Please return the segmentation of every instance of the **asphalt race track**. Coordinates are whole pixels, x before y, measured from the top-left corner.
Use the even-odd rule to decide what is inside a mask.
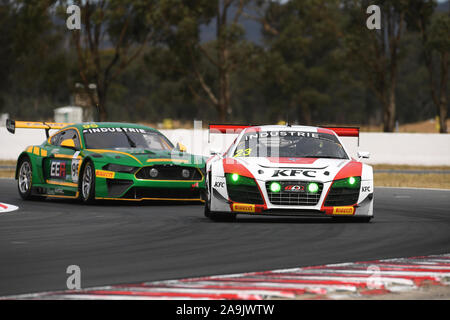
[[[407,189],[377,188],[375,192],[375,219],[370,223],[333,223],[327,219],[263,217],[251,217],[239,216],[236,222],[213,222],[204,217],[202,205],[105,202],[89,206],[65,200],[23,201],[19,198],[15,180],[0,179],[0,201],[18,206],[18,211],[0,214],[0,296],[15,294],[66,289],[66,270],[69,265],[78,265],[81,269],[81,283],[83,287],[234,273],[355,261],[450,253],[450,191]]]

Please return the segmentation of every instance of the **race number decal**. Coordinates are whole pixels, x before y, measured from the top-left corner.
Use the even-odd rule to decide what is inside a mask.
[[[78,172],[80,161],[81,160],[77,159],[80,152],[81,151],[77,151],[73,156],[71,166],[71,174],[72,182],[77,183],[78,181]]]
[[[252,150],[251,148],[246,148],[248,149],[242,149],[236,150],[236,152],[234,156],[235,157],[243,157],[248,156],[250,155]]]

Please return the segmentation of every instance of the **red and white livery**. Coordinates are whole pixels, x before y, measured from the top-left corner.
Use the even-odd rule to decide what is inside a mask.
[[[326,216],[369,222],[373,216],[373,167],[361,162],[361,158],[369,158],[369,153],[358,152],[358,160],[352,159],[339,137],[344,136],[359,137],[359,128],[327,128],[304,126],[277,125],[267,126],[210,125],[210,133],[238,133],[237,138],[226,152],[214,154],[207,162],[205,215],[213,220],[234,219],[237,214],[267,215]]]

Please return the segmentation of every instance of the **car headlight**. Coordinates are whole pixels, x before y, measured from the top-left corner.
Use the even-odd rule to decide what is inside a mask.
[[[123,173],[128,173],[132,174],[136,172],[139,168],[138,167],[128,166],[116,164],[108,164],[103,167],[104,171],[105,170]]]
[[[307,187],[309,193],[317,193],[319,190],[319,185],[315,182],[310,182]]]
[[[359,189],[360,187],[361,181],[361,177],[356,177],[352,176],[344,179],[340,179],[333,182],[332,187],[333,188],[344,188]]]
[[[225,175],[227,184],[234,185],[256,185],[256,181],[252,178],[242,176],[236,173],[226,173]]]
[[[274,193],[282,191],[281,190],[281,184],[278,182],[272,182],[270,185],[270,191]]]
[[[186,169],[182,169],[182,177],[186,179],[190,177],[191,173],[190,170]]]
[[[156,178],[158,176],[159,172],[156,168],[152,168],[149,173],[151,174],[149,175],[153,178]]]

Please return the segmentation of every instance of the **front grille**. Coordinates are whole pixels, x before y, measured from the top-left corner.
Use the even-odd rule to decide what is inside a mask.
[[[279,205],[313,206],[317,204],[322,193],[323,184],[319,182],[315,182],[319,187],[318,191],[314,193],[309,192],[307,187],[310,182],[304,181],[275,181],[281,184],[281,190],[278,192],[272,192],[270,189],[270,184],[274,181],[266,181],[266,189],[268,194],[269,200],[272,204]],[[287,191],[291,186],[297,186],[289,190],[297,190],[295,191]]]
[[[160,198],[167,199],[201,199],[201,191],[197,188],[191,188],[193,189],[185,188],[165,188],[139,187],[132,187],[122,198],[133,199],[151,198],[156,199]]]
[[[353,205],[357,202],[359,195],[359,188],[331,188],[328,194],[324,204],[326,206],[342,206]]]
[[[227,184],[227,188],[229,197],[231,201],[236,202],[254,204],[265,204],[259,190],[256,184],[255,185],[233,184]]]
[[[106,179],[107,188],[109,197],[110,196],[115,197],[119,196],[123,193],[133,184],[133,180],[113,179]]]
[[[135,175],[137,179],[160,180],[184,180],[188,181],[197,180],[201,180],[202,176],[199,170],[196,168],[189,167],[170,164],[165,165],[156,165],[144,167],[138,171]],[[158,172],[157,177],[151,177],[150,172],[154,167]],[[185,178],[182,173],[183,170],[189,170],[189,175]]]

